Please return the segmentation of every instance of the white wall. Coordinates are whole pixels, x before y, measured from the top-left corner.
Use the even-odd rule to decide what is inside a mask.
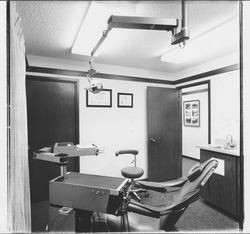
[[[217,139],[225,139],[228,134],[232,135],[234,140],[237,144],[239,150],[239,138],[240,124],[239,120],[240,116],[240,81],[239,70],[235,70],[217,75],[203,78],[195,81],[190,82],[186,82],[185,85],[202,81],[210,80],[211,87],[211,143],[213,144],[217,142]],[[223,58],[225,59],[218,59],[205,64],[194,67],[176,74],[178,78],[183,78],[201,73],[226,66],[232,65],[239,62],[239,58],[236,54],[229,56]]]
[[[123,157],[115,158],[114,155],[115,151],[124,148],[137,147],[140,152],[138,159],[138,164],[144,168],[146,178],[147,174],[147,162],[146,158],[147,153],[146,140],[146,86],[151,84],[103,79],[104,88],[109,88],[113,90],[113,108],[86,108],[85,95],[84,87],[88,85],[86,79],[82,78],[80,81],[80,143],[93,143],[105,147],[105,153],[96,158],[81,158],[81,172],[108,175],[120,176],[120,168],[132,161]],[[211,80],[211,143],[214,143],[217,138],[224,138],[229,134],[233,135],[234,140],[239,141],[239,71],[233,71],[206,78]],[[196,145],[208,144],[206,128],[203,124],[201,128],[183,128],[183,154],[195,158],[199,159],[199,150]],[[29,62],[31,66],[35,66],[59,68],[81,70],[82,68],[79,63],[74,63],[73,61],[59,60],[48,58],[33,56],[29,56]],[[235,60],[230,56],[224,60],[219,59],[210,63],[211,69],[209,69],[209,64],[204,64],[203,71],[201,65],[183,72],[179,75],[186,77],[192,74],[197,74],[209,70],[219,68],[225,65],[232,65]],[[117,108],[117,92],[130,92],[134,93],[134,108]],[[206,94],[196,94],[191,98],[198,98],[205,102]],[[120,74],[127,75],[131,75],[132,70],[123,68]],[[141,76],[145,75],[144,71],[136,69],[133,76]],[[202,118],[207,115],[205,105],[202,104]],[[113,73],[110,66],[110,70],[106,70],[107,73]],[[112,165],[112,169],[110,172],[108,165]],[[166,79],[170,78],[166,74]],[[168,87],[163,85],[157,85],[159,86]]]
[[[188,69],[182,71],[175,74],[176,78],[177,79],[186,78],[186,77],[202,73],[221,68],[235,64],[238,64],[239,62],[239,52],[231,54],[215,59],[211,60],[206,63],[192,67],[191,67]],[[237,34],[236,34],[234,35],[239,35]]]
[[[240,133],[240,83],[239,70],[225,73],[211,77],[211,143],[216,143],[216,139],[225,139],[228,134],[233,135],[233,140],[237,143],[239,149]]]
[[[140,151],[137,157],[137,165],[145,170],[144,177],[147,177],[147,133],[146,110],[146,92],[147,86],[153,86],[168,87],[163,85],[156,85],[144,83],[109,80],[104,80],[101,80],[106,88],[112,89],[112,108],[100,108],[86,107],[86,97],[84,88],[87,84],[85,79],[81,81],[80,90],[80,134],[81,144],[93,143],[105,149],[103,153],[96,157],[82,157],[80,165],[81,171],[83,173],[93,173],[101,175],[117,176],[121,178],[120,168],[132,165],[133,156],[123,156],[115,157],[115,151],[123,149],[136,149]],[[117,108],[117,92],[133,93],[134,104],[133,108]]]
[[[0,232],[7,232],[7,127],[6,129],[7,123],[7,93],[6,95],[7,87],[6,61],[6,2],[0,2],[0,156],[1,160],[0,167],[0,186],[1,190],[0,201],[1,214],[0,223]]]
[[[96,157],[87,156],[80,159],[80,172],[85,173],[93,173],[101,175],[117,176],[121,177],[120,169],[124,167],[132,165],[131,163],[133,159],[132,155],[130,156],[123,156],[115,157],[115,151],[123,149],[135,149],[139,150],[137,165],[143,168],[145,172],[143,178],[147,177],[147,134],[146,111],[146,92],[147,86],[168,87],[171,86],[165,85],[140,82],[123,81],[103,79],[94,79],[99,80],[103,83],[105,89],[112,89],[112,108],[100,108],[86,107],[86,98],[85,87],[89,86],[86,78],[80,78],[79,90],[80,94],[79,100],[80,122],[80,144],[95,144],[99,147],[104,148],[104,153],[100,154]],[[31,56],[29,61],[30,65],[37,66],[80,70],[81,67],[71,62],[57,60],[48,58],[49,59]],[[117,108],[117,92],[133,93],[134,104],[133,108]],[[133,76],[142,76],[143,72],[137,70]],[[122,74],[125,75],[130,74],[131,70],[126,71],[123,67]],[[61,77],[57,75],[46,75],[53,77]],[[112,73],[112,69],[108,71],[108,73]],[[168,76],[164,76],[167,80]],[[45,75],[36,73],[38,75]]]
[[[245,213],[244,228],[244,232],[249,233],[250,231],[250,209],[249,211],[250,203],[250,173],[249,167],[250,163],[250,146],[249,141],[250,137],[250,98],[249,100],[250,88],[250,58],[250,13],[249,15],[250,9],[250,2],[243,1],[243,119],[244,147],[243,146],[244,159],[244,201]]]
[[[188,156],[196,159],[200,159],[200,151],[198,147],[197,149],[197,145],[204,145],[208,143],[208,93],[207,91],[205,92],[188,94],[184,95],[182,95],[182,111],[183,109],[183,102],[185,101],[198,100],[200,101],[200,126],[196,127],[184,126],[184,122],[183,113],[182,114],[182,155]],[[200,90],[209,88],[206,86],[208,85],[198,85],[200,86],[195,86],[191,88],[188,88],[182,89],[182,93]]]

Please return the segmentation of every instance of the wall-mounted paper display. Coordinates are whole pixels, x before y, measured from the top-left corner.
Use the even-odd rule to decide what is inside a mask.
[[[118,93],[117,100],[118,107],[131,107],[132,109],[133,105],[133,94],[131,93]]]
[[[212,158],[218,161],[218,165],[214,172],[215,173],[220,175],[225,176],[225,161],[221,159],[215,158],[214,157]]]
[[[97,93],[92,93],[88,91],[86,91],[86,106],[89,107],[112,107],[112,90],[110,89],[103,89],[101,92]]]
[[[191,100],[193,101],[189,101],[183,102],[183,110],[184,124],[185,126],[198,127],[200,126],[200,101],[198,100]]]

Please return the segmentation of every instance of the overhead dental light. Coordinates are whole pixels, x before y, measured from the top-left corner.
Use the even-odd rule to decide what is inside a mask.
[[[106,30],[104,30],[101,37],[95,46],[91,53],[91,58],[89,62],[90,68],[87,75],[88,80],[91,85],[86,89],[94,93],[98,93],[98,92],[102,91],[103,85],[100,83],[93,81],[93,76],[97,73],[93,66],[94,56],[96,52],[106,38],[109,32],[114,28],[138,29],[145,30],[155,30],[172,31],[172,40],[171,44],[173,45],[178,44],[182,44],[184,47],[186,40],[190,39],[189,38],[189,31],[186,22],[187,15],[187,11],[186,7],[185,0],[182,0],[182,19],[181,30],[177,33],[178,23],[178,19],[163,18],[151,17],[145,17],[123,16],[111,15],[107,22],[108,25]]]
[[[97,93],[102,91],[103,87],[103,84],[95,80],[93,80],[93,76],[97,73],[95,69],[94,69],[92,65],[93,61],[93,56],[91,61],[89,61],[90,68],[87,73],[87,77],[88,81],[90,84],[91,85],[85,88],[85,89],[93,93]]]

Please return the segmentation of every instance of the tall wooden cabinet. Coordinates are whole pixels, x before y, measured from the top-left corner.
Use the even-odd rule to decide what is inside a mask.
[[[239,168],[240,161],[238,156],[234,156],[229,154],[222,153],[201,149],[200,151],[201,159],[201,163],[211,158],[216,158],[221,160],[222,165],[222,174],[224,173],[224,175],[219,174],[215,173],[212,176],[209,180],[204,186],[201,191],[201,195],[203,199],[214,205],[218,208],[237,218],[239,217]]]

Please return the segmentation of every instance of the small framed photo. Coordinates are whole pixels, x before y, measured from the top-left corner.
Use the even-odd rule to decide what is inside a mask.
[[[86,106],[89,107],[112,107],[112,90],[110,89],[104,89],[100,92],[96,93],[95,94],[90,92],[86,90]]]
[[[118,93],[117,97],[117,101],[118,107],[131,108],[133,107],[133,94],[131,93]]]
[[[197,127],[201,126],[200,125],[200,101],[198,100],[193,100],[191,101],[184,101],[183,104],[183,112],[184,122],[184,126]]]

